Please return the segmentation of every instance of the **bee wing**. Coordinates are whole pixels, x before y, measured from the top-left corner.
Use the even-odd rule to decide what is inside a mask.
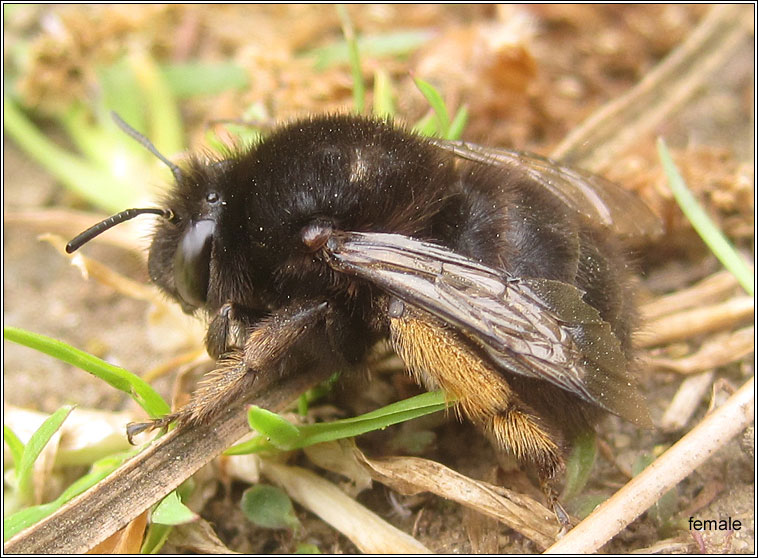
[[[499,148],[491,148],[465,142],[436,139],[429,139],[431,143],[463,159],[515,170],[523,174],[540,187],[550,192],[559,199],[568,207],[594,222],[613,229],[619,235],[625,237],[658,237],[663,231],[661,222],[637,196],[614,183],[592,173],[563,165],[559,162],[531,153]]]
[[[510,372],[546,381],[637,424],[649,425],[645,403],[627,373],[627,361],[618,340],[596,309],[582,300],[583,292],[570,284],[544,279],[518,279],[468,259],[441,246],[394,234],[341,232],[330,237],[324,250],[330,266],[336,270],[370,282],[407,303],[415,305],[448,323],[485,350],[494,363]]]

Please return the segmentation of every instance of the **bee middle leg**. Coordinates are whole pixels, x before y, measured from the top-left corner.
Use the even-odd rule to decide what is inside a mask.
[[[405,363],[416,380],[428,388],[440,388],[457,399],[460,412],[479,427],[494,443],[497,448],[510,450],[522,464],[530,464],[535,467],[542,487],[552,504],[556,502],[551,482],[564,465],[562,435],[519,398],[502,373],[478,355],[470,343],[433,316],[394,299],[389,306],[391,341],[396,352]]]
[[[244,347],[230,352],[221,358],[216,369],[205,376],[187,404],[176,412],[146,423],[130,423],[127,427],[127,435],[130,441],[138,433],[165,427],[172,423],[187,423],[209,420],[222,411],[232,406],[241,404],[250,396],[255,379],[259,374],[275,370],[289,352],[318,322],[323,320],[329,307],[326,302],[302,304],[293,304],[263,319],[249,329]]]

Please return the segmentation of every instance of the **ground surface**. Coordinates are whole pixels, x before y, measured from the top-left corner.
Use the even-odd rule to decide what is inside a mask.
[[[522,8],[409,6],[351,7],[355,28],[366,35],[405,29],[428,31],[434,39],[406,58],[365,58],[366,75],[383,66],[398,80],[398,109],[410,122],[424,114],[424,103],[408,79],[408,71],[435,83],[451,103],[466,102],[472,115],[466,138],[547,153],[598,107],[628,90],[690,33],[707,12],[707,7],[663,6],[531,6]],[[105,12],[37,6],[14,23],[12,38],[51,35],[57,21],[67,28],[89,29],[102,18],[113,26],[108,41],[86,36],[68,83],[70,96],[89,94],[87,64],[112,58],[113,52],[135,42],[170,60],[234,58],[254,76],[248,91],[189,102],[182,107],[195,141],[202,137],[202,121],[236,116],[246,105],[260,100],[274,119],[350,106],[350,72],[343,63],[318,74],[298,53],[339,39],[339,20],[330,7],[256,7],[146,6]],[[660,194],[653,135],[665,134],[689,175],[694,189],[741,249],[753,257],[753,211],[734,189],[735,180],[746,179],[752,189],[753,125],[752,61],[748,42],[740,53],[710,79],[702,92],[645,137],[607,172],[636,189],[666,218],[668,241],[652,249],[640,264],[647,272],[642,291],[649,298],[681,289],[719,268]],[[49,245],[35,238],[47,228],[15,216],[30,211],[85,207],[6,138],[4,145],[4,324],[39,332],[87,350],[135,372],[149,370],[175,354],[145,328],[148,304],[125,297],[94,281],[88,281]],[[729,444],[679,486],[670,515],[661,523],[647,513],[603,550],[625,552],[657,545],[671,552],[753,552],[754,470],[750,432]],[[507,528],[434,496],[390,497],[390,490],[376,483],[357,499],[438,553],[535,552],[537,548]],[[25,348],[4,341],[4,404],[51,412],[64,403],[105,410],[133,409],[127,399],[89,375]],[[219,489],[202,511],[227,547],[242,552],[292,552],[298,542],[314,543],[324,552],[356,552],[351,542],[302,508],[295,508],[305,528],[295,539],[291,533],[253,528],[236,505],[244,485],[234,482]],[[490,447],[472,428],[443,418],[423,422],[416,430],[433,433],[433,442],[420,446],[421,455],[441,462],[466,475],[505,484],[509,478],[499,473]],[[708,393],[683,432],[641,432],[613,417],[601,423],[599,432],[623,467],[674,442],[706,413]],[[413,393],[401,372],[376,374],[371,382],[348,382],[327,402],[337,408],[337,415],[350,416]],[[655,421],[659,420],[683,378],[662,370],[645,370],[641,380]],[[87,253],[133,279],[146,282],[145,262],[133,252],[94,244]],[[467,52],[467,47],[485,35],[484,26],[517,21],[511,30],[515,47],[497,51],[503,56]],[[689,515],[705,519],[740,518],[746,526],[742,531],[705,533],[701,541],[681,527]],[[392,440],[404,431],[397,427],[358,440],[367,455],[408,454],[408,447],[393,447]],[[606,495],[626,480],[613,465],[600,458],[587,491]],[[738,388],[752,372],[752,356],[716,369],[716,377]],[[707,334],[652,351],[657,355],[690,352],[707,340]],[[70,235],[64,220],[53,220],[52,231]],[[43,107],[50,92],[34,87]],[[168,395],[170,377],[155,384]],[[42,121],[53,137],[62,137],[47,121]],[[309,466],[302,454],[294,461]]]

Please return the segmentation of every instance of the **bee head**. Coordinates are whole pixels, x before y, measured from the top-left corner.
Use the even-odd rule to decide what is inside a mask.
[[[139,215],[154,214],[164,218],[159,224],[150,252],[149,265],[151,278],[162,288],[178,300],[185,311],[191,312],[205,305],[209,286],[212,246],[222,208],[225,204],[220,193],[214,190],[202,192],[202,199],[192,201],[193,211],[188,210],[187,204],[180,204],[175,208],[131,208],[107,218],[79,234],[66,245],[66,253],[72,253],[88,242],[114,226]],[[187,179],[181,169],[162,155],[148,139],[125,123],[119,116],[113,113],[113,118],[120,128],[148,149],[170,168],[178,185],[186,184]],[[163,238],[157,243],[155,238]]]

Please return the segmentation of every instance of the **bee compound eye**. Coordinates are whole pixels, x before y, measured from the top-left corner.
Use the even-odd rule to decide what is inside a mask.
[[[178,295],[186,304],[196,308],[205,305],[210,277],[210,261],[213,237],[215,233],[216,223],[211,220],[201,220],[193,223],[182,238],[176,250],[173,261],[174,277],[175,284]]]

